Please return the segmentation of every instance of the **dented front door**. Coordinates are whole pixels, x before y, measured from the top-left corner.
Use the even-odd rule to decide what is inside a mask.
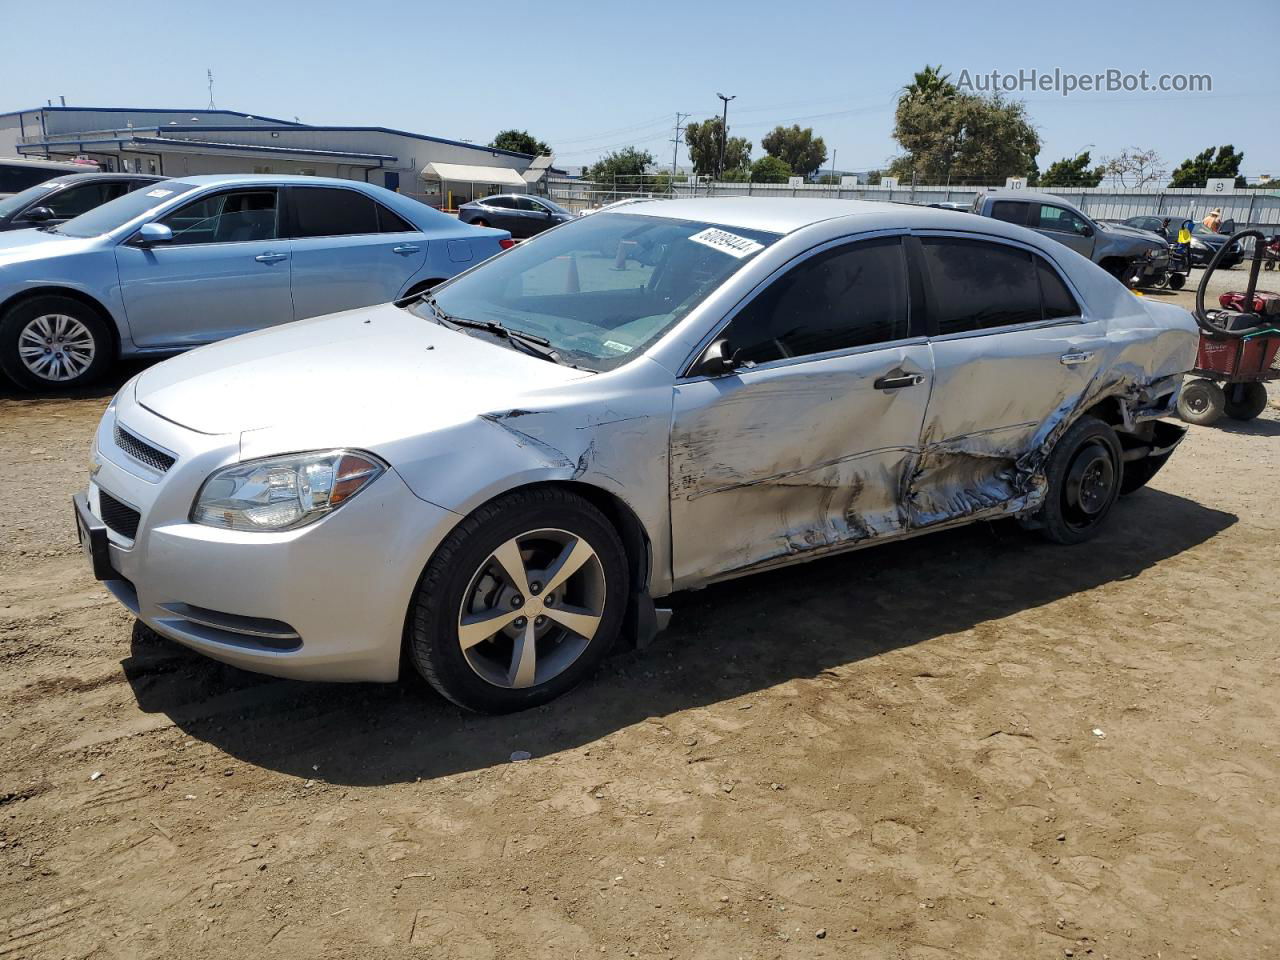
[[[901,500],[913,467],[932,376],[929,349],[925,343],[912,343],[737,372],[727,376],[681,382],[675,392],[670,460],[673,566],[676,587],[796,555],[826,550],[901,531],[905,525]]]

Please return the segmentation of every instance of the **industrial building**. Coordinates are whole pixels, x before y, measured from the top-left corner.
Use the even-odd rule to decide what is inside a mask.
[[[545,160],[531,171],[532,156],[454,140],[381,127],[313,125],[227,110],[152,109],[45,106],[0,114],[0,155],[68,159],[83,157],[96,161],[103,170],[150,173],[173,177],[211,173],[278,173],[340,177],[378,184],[448,210],[473,198],[497,192],[528,192],[537,180]]]

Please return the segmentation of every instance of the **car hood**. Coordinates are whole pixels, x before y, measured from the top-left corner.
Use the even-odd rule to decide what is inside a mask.
[[[1121,224],[1112,224],[1099,224],[1099,229],[1104,233],[1119,237],[1134,238],[1150,242],[1154,245],[1165,245],[1166,241],[1158,235],[1146,230]]]
[[[25,228],[0,233],[0,266],[8,264],[42,259],[54,256],[68,255],[80,252],[93,244],[99,238],[76,238],[31,228]]]
[[[375,447],[379,442],[411,436],[511,405],[522,395],[593,375],[587,372],[532,357],[488,338],[452,331],[390,303],[312,319],[240,336],[182,354],[146,370],[135,382],[134,399],[157,415],[206,435],[269,431],[273,443],[300,450],[310,443]]]

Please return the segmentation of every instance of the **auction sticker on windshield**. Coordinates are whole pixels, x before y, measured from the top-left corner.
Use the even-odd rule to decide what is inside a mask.
[[[747,238],[716,228],[709,228],[689,237],[693,241],[728,254],[736,258],[741,259],[751,255],[763,249],[763,244]]]
[[[146,196],[154,198],[163,198],[173,193],[173,191],[169,189],[155,189],[147,193]]]

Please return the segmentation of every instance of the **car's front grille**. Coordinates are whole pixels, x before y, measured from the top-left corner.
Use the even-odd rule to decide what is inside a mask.
[[[99,490],[99,497],[101,517],[108,528],[121,535],[130,539],[135,539],[140,520],[140,513],[136,510],[119,501],[104,491]]]
[[[157,471],[163,473],[170,469],[175,464],[175,458],[155,447],[116,424],[114,428],[114,440],[117,446],[130,456]]]

